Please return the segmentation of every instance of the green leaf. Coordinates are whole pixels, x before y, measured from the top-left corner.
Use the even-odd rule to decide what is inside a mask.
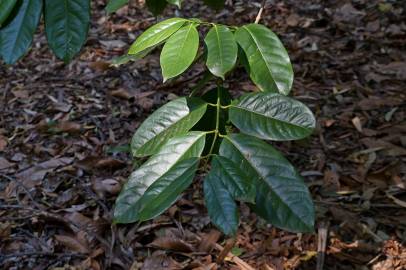
[[[171,4],[176,5],[179,7],[177,8],[181,8],[181,4],[183,0],[166,0],[167,2]]]
[[[146,0],[146,4],[148,8],[154,16],[156,16],[162,13],[167,5],[167,1],[165,0]]]
[[[27,52],[30,46],[41,16],[42,6],[42,1],[22,0],[22,4],[17,14],[7,26],[0,31],[0,53],[6,64],[13,64]]]
[[[285,95],[289,93],[293,83],[293,71],[289,57],[287,52],[283,45],[277,36],[265,26],[257,24],[250,24],[240,27],[235,33],[237,41],[244,51],[247,57],[250,67],[249,72],[252,80],[262,91],[269,92],[278,92]]]
[[[161,22],[149,28],[137,38],[130,48],[128,54],[138,54],[146,50],[153,48],[157,46],[163,42],[182,27],[185,24],[186,20],[181,18],[172,18]]]
[[[127,4],[128,4],[129,0],[109,0],[109,1],[106,7],[106,11],[109,13],[111,13],[115,12],[122,7]]]
[[[164,82],[168,79],[175,77],[183,73],[193,62],[196,56],[198,50],[199,42],[199,36],[196,27],[196,25],[192,23],[181,28],[174,34],[169,38],[165,44],[161,53],[160,60]]]
[[[207,58],[206,64],[208,68],[214,75],[219,77],[225,80],[225,74],[231,70],[234,66],[236,62],[237,58],[238,51],[238,47],[233,34],[228,27],[220,25],[214,25],[208,33],[205,39],[206,44],[208,53]]]
[[[250,179],[244,170],[237,164],[225,157],[219,156],[214,156],[211,163],[211,171],[219,177],[223,183],[234,199],[243,201],[248,202],[255,203],[256,192],[256,188],[255,186],[256,182],[254,179]]]
[[[128,181],[117,198],[114,212],[115,222],[120,223],[130,223],[139,220],[141,207],[139,200],[150,186],[160,179],[174,167],[176,163],[194,157],[199,157],[204,149],[205,143],[205,132],[190,132],[184,135],[178,136],[171,139],[164,144],[158,153],[149,158],[144,164],[132,173]]]
[[[17,2],[17,0],[1,0],[0,3],[0,28],[2,25],[6,20],[8,18],[14,7]]]
[[[74,56],[78,53],[86,41],[90,20],[90,0],[45,0],[45,11],[44,15],[45,19],[45,27],[48,44],[57,57],[61,59],[66,63],[70,62]]]
[[[114,67],[118,67],[124,64],[126,64],[132,61],[135,61],[140,59],[141,58],[137,56],[139,55],[121,55],[119,56],[114,58],[110,61],[110,65]]]
[[[152,114],[143,122],[134,135],[131,144],[132,152],[134,156],[139,157],[148,156],[157,153],[161,146],[172,137],[178,135],[183,134],[190,130],[201,118],[204,114],[208,105],[199,98],[188,98],[182,97],[167,103]]]
[[[140,199],[138,203],[140,209],[139,212],[139,221],[145,221],[151,219],[161,214],[174,203],[175,203],[181,193],[189,187],[192,182],[198,167],[200,158],[194,157],[176,163],[169,171],[157,180],[148,188]]]
[[[136,54],[127,54],[119,56],[114,58],[110,61],[110,65],[115,67],[119,67],[121,65],[129,63],[127,62],[136,61],[140,59],[141,59],[151,52],[154,48],[153,47],[149,48]]]
[[[213,224],[217,226],[221,231],[227,235],[235,235],[238,228],[239,218],[237,206],[232,196],[226,187],[221,180],[221,176],[218,170],[211,170],[210,172],[204,180],[203,189],[204,187],[204,195],[206,207],[208,211],[209,216]]]
[[[268,144],[252,136],[241,134],[233,134],[224,138],[220,150],[220,155],[227,157],[240,166],[248,175],[252,179],[256,179],[257,183],[256,191],[257,189],[256,204],[252,207],[256,213],[275,226],[293,232],[311,232],[314,228],[314,222],[315,216],[313,203],[309,192],[302,178],[292,165],[276,150]]]
[[[243,96],[240,100],[236,100],[232,105],[229,111],[230,121],[244,133],[264,139],[269,140],[277,140],[277,141],[301,139],[310,135],[315,127],[315,119],[311,111],[302,103],[286,96],[274,93],[254,93]]]
[[[210,7],[216,10],[219,10],[223,8],[225,3],[225,0],[204,0],[204,3]]]

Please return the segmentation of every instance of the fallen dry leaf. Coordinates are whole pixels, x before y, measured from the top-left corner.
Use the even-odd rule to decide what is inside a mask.
[[[141,268],[141,270],[179,270],[183,269],[183,266],[170,257],[169,257],[165,255],[154,255],[147,258]]]
[[[97,71],[102,72],[110,69],[110,64],[109,62],[101,61],[97,61],[89,63],[89,67]]]
[[[354,125],[358,132],[362,133],[363,129],[362,130],[362,125],[361,121],[359,117],[354,117],[352,120],[353,125]]]
[[[74,158],[61,157],[63,158],[56,158],[40,163],[29,168],[17,174],[16,177],[23,181],[23,184],[28,188],[34,187],[36,185],[40,184],[43,179],[47,173],[54,171],[59,168],[70,165],[73,162]]]
[[[93,156],[89,156],[77,162],[76,165],[78,167],[88,171],[91,171],[95,169],[105,169],[114,170],[122,168],[126,165],[124,162],[119,160],[107,157],[108,158]]]
[[[119,193],[121,189],[121,183],[118,181],[114,179],[99,179],[97,178],[92,180],[92,187],[93,189],[99,197],[104,197],[106,193],[114,195]]]
[[[4,150],[6,147],[8,143],[6,138],[4,136],[0,135],[0,152],[4,151]]]
[[[207,234],[203,235],[199,245],[198,250],[202,252],[206,252],[208,253],[212,250],[219,239],[221,235],[222,234],[218,231],[216,230],[212,230]]]
[[[382,148],[382,152],[386,155],[391,156],[405,156],[406,154],[406,149],[402,147],[398,146],[386,141],[382,140],[377,140],[369,138],[363,138],[362,140],[361,138],[362,145],[363,144],[370,148]]]
[[[11,167],[14,166],[14,163],[9,162],[8,160],[2,157],[0,157],[0,170],[3,170]]]
[[[55,127],[58,133],[59,132],[69,133],[73,134],[78,133],[80,132],[82,128],[80,124],[68,121],[62,121],[64,122],[59,122]]]
[[[154,247],[166,250],[170,250],[175,251],[187,253],[192,252],[194,249],[192,245],[179,238],[172,236],[163,236],[165,237],[160,237],[154,240],[150,245]]]
[[[76,252],[85,254],[89,253],[89,249],[87,245],[84,243],[83,243],[76,238],[74,237],[63,235],[55,235],[55,239],[62,245],[66,246],[69,249]]]

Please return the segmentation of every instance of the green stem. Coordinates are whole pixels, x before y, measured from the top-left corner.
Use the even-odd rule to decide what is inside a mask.
[[[229,104],[231,105],[221,106],[223,105],[218,106],[218,104],[211,103],[207,103],[207,105],[214,107],[220,107],[222,109],[227,109],[233,106],[234,105]]]
[[[216,113],[216,124],[214,133],[215,133],[211,147],[208,154],[209,157],[212,153],[216,142],[219,135],[219,131],[220,113],[221,106],[220,99],[220,87],[218,87],[217,94],[217,101],[216,108],[217,106]]]

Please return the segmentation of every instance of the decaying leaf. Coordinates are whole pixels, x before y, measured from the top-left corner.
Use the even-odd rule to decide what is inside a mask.
[[[55,239],[61,244],[65,246],[69,249],[76,252],[85,254],[88,253],[89,253],[89,248],[86,243],[84,243],[78,239],[74,237],[70,236],[62,235],[55,235]]]

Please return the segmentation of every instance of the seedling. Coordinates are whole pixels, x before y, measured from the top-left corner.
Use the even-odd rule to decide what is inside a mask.
[[[129,50],[129,57],[136,58],[144,56],[163,43],[160,61],[164,82],[182,74],[198,59],[204,60],[208,70],[202,82],[215,77],[218,87],[202,94],[202,87],[195,88],[188,97],[181,97],[169,102],[150,115],[141,125],[135,133],[131,143],[131,152],[135,158],[149,157],[146,162],[133,172],[117,199],[114,213],[115,223],[129,223],[149,220],[161,214],[172,205],[191,184],[199,168],[206,174],[203,185],[205,202],[211,221],[226,235],[236,235],[239,223],[238,207],[236,201],[247,202],[256,213],[274,226],[294,232],[313,232],[315,215],[311,196],[301,176],[285,157],[266,141],[286,141],[302,139],[310,135],[315,126],[315,119],[310,109],[300,102],[288,97],[293,81],[293,72],[288,53],[276,34],[263,25],[255,24],[233,27],[193,19],[173,18],[154,25],[139,36]],[[234,101],[222,83],[238,63],[242,64],[253,82],[258,88],[257,92],[245,94]],[[199,49],[199,34],[197,29],[204,26],[210,28],[204,40],[204,57],[197,57]]]

